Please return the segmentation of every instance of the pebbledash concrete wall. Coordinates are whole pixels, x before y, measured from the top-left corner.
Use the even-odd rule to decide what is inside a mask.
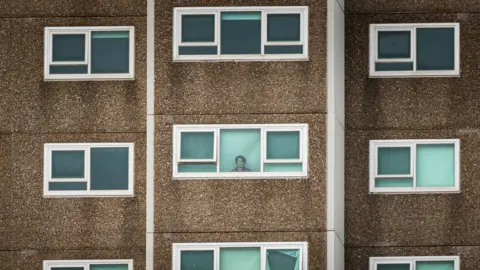
[[[134,259],[135,269],[145,269],[145,173],[146,125],[145,121],[146,49],[146,1],[115,1],[69,0],[51,1],[0,1],[0,191],[0,269],[25,270],[42,269],[42,260],[89,259]],[[135,142],[135,197],[89,198],[43,198],[43,144],[57,142]],[[44,26],[110,26],[114,25],[135,26],[135,81],[93,81],[77,82],[43,81],[44,41]]]
[[[360,0],[347,2],[346,37],[346,206],[346,270],[368,269],[369,256],[435,256],[460,255],[461,270],[480,270],[480,211],[478,207],[480,200],[480,189],[478,183],[480,176],[480,157],[475,150],[480,148],[480,93],[478,84],[480,56],[478,49],[480,42],[480,17],[477,13],[480,9],[479,3],[468,1],[372,1]],[[460,194],[438,194],[377,195],[368,193],[369,140],[376,139],[430,139],[457,138],[461,141]],[[460,78],[369,78],[368,71],[369,43],[369,23],[426,23],[431,22],[460,22]]]

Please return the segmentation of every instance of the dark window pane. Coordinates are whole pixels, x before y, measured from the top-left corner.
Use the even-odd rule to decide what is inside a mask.
[[[411,147],[379,147],[378,150],[378,175],[401,175],[410,174],[411,170]]]
[[[118,31],[116,32],[92,32],[92,39],[91,44],[92,50],[91,55],[92,53],[91,74],[106,73],[129,73],[129,31]]]
[[[54,34],[53,37],[52,52],[52,57],[53,61],[85,61],[85,34]]]
[[[378,31],[378,59],[383,59],[410,58],[411,38],[411,31]]]
[[[413,63],[411,62],[401,62],[397,63],[375,63],[375,70],[378,71],[412,71],[413,69]]]
[[[91,264],[89,270],[128,270],[128,265],[126,264]]]
[[[84,178],[84,159],[85,151],[52,151],[52,178]]]
[[[182,15],[182,42],[214,42],[214,27],[215,23],[214,19],[214,15]]]
[[[296,270],[300,268],[299,262],[300,250],[267,250],[267,269],[274,270]]]
[[[267,41],[300,41],[300,14],[269,14],[267,18]]]
[[[419,28],[417,31],[417,70],[454,70],[454,57],[455,53],[454,36],[454,28]]]
[[[180,159],[213,159],[214,155],[214,132],[182,132],[181,137],[181,148]]]
[[[378,264],[377,266],[377,270],[410,270],[410,264]]]
[[[261,12],[221,12],[221,54],[261,54]]]
[[[120,147],[118,148],[91,148],[91,190],[128,190],[128,176],[129,172],[128,163],[128,147]]]
[[[267,159],[296,159],[300,158],[300,135],[299,131],[283,131],[281,132],[267,132]]]
[[[181,251],[181,270],[214,270],[214,251]]]
[[[88,72],[88,66],[86,65],[59,66],[55,65],[50,65],[50,74],[87,74]]]
[[[179,49],[179,54],[182,55],[216,55],[217,53],[217,46],[180,46]]]
[[[290,45],[288,46],[265,46],[265,54],[302,54],[303,52],[303,46],[301,45]]]
[[[83,190],[87,190],[87,183],[85,182],[50,182],[49,185],[49,190],[52,191],[70,191]]]

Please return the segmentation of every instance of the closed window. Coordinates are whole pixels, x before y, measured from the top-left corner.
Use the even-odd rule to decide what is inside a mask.
[[[133,270],[133,260],[49,260],[43,262],[43,270]]]
[[[459,173],[460,162],[459,145],[460,143],[458,139],[444,139],[442,140],[376,140],[370,141],[370,192],[400,193],[421,192],[460,192]]]
[[[308,143],[308,126],[304,124],[289,124],[273,125],[174,125],[174,177],[183,178],[253,178],[276,177],[299,177],[307,175]]]
[[[66,143],[64,144],[45,144],[44,157],[44,196],[133,196],[133,143]]]
[[[189,243],[173,244],[173,270],[236,270],[240,269],[257,270],[307,270],[307,242],[261,243],[248,243],[238,242],[236,243]]]
[[[436,23],[434,24],[374,24],[370,25],[370,77],[378,77],[443,76],[459,76],[460,70],[460,60],[459,23]]]
[[[436,270],[460,270],[460,260],[458,256],[431,256],[427,257],[370,257],[370,270]]]
[[[45,27],[45,80],[83,80],[130,79],[134,79],[134,27],[120,27]]]
[[[174,27],[174,60],[282,60],[308,60],[308,7],[293,7],[227,7],[215,8],[211,7],[205,8],[175,8]]]

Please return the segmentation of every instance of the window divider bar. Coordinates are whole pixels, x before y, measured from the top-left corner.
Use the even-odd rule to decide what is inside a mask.
[[[265,53],[265,47],[267,44],[267,13],[264,11],[262,11],[261,14],[261,55],[264,55]]]
[[[217,46],[217,56],[220,56],[221,54],[221,37],[220,39],[221,31],[221,11],[215,11],[215,37],[214,39],[218,45]]]
[[[92,37],[91,33],[92,31],[90,30],[86,33],[85,56],[87,63],[87,74],[91,74],[91,65],[92,61],[91,54],[91,37]]]
[[[90,158],[91,152],[91,147],[87,147],[85,151],[85,155],[84,176],[87,183],[87,190],[85,191],[91,191],[91,181],[90,177],[91,171],[90,165],[91,157]]]

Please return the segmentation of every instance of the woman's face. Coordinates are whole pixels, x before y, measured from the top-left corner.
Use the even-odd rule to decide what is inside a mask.
[[[236,162],[237,166],[237,167],[242,168],[243,168],[245,164],[243,160],[240,158],[238,158]]]

